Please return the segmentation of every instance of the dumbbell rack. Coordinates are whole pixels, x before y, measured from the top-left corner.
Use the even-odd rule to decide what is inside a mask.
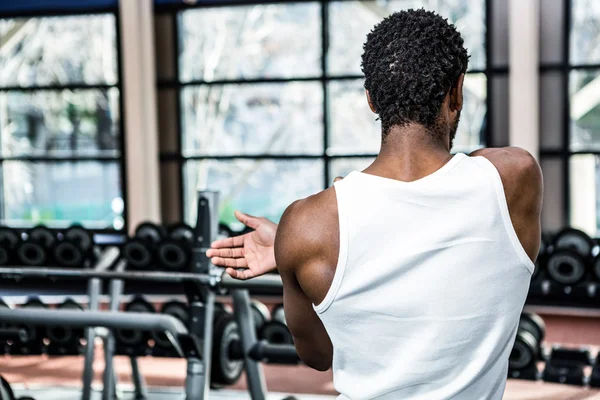
[[[108,249],[97,267],[92,270],[2,267],[0,273],[0,280],[18,280],[26,278],[63,279],[74,279],[87,281],[90,300],[90,311],[82,312],[62,310],[0,310],[0,320],[12,323],[35,323],[39,325],[50,325],[60,323],[66,326],[87,328],[100,326],[112,329],[135,329],[161,331],[165,333],[179,354],[187,359],[187,375],[185,385],[186,399],[207,399],[209,395],[214,314],[216,295],[228,289],[233,301],[235,318],[240,331],[240,358],[243,358],[250,393],[252,400],[264,400],[266,396],[266,386],[262,368],[258,361],[262,359],[298,359],[292,346],[272,346],[257,342],[251,313],[249,289],[257,289],[278,292],[282,286],[279,276],[269,275],[242,282],[233,279],[223,274],[223,270],[212,265],[205,254],[217,232],[218,220],[218,192],[199,192],[198,209],[191,273],[143,272],[126,272],[124,261],[120,261],[115,270],[108,270],[107,265],[113,263],[115,250]],[[136,281],[183,284],[189,304],[190,320],[187,330],[175,317],[163,315],[150,315],[142,313],[126,313],[117,311],[124,283]],[[110,400],[114,398],[115,383],[112,360],[115,350],[114,336],[109,333],[105,345],[106,369],[104,375],[103,399]],[[93,345],[86,348],[84,375],[83,400],[89,400],[91,389]],[[102,282],[110,282],[111,312],[96,312]],[[135,359],[131,358],[138,398],[143,398],[142,384]],[[93,343],[93,332],[90,328],[86,336],[88,343]]]

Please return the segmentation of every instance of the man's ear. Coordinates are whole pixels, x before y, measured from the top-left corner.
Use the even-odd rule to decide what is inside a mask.
[[[449,107],[451,112],[457,112],[461,110],[463,106],[463,87],[465,74],[461,73],[456,82],[450,90],[449,95]]]
[[[367,89],[366,92],[367,101],[371,110],[373,113],[377,113],[377,112],[372,102],[369,91]]]

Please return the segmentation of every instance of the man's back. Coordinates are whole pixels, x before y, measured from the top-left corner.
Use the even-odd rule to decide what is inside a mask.
[[[434,173],[409,183],[355,171],[332,189],[296,204],[282,222],[282,241],[286,242],[286,223],[309,224],[310,240],[300,233],[291,247],[282,244],[279,253],[304,251],[312,256],[295,273],[299,286],[314,304],[333,345],[334,386],[348,398],[371,398],[388,394],[388,398],[500,398],[505,384],[508,357],[533,269],[531,257],[538,247],[528,237],[540,237],[535,215],[527,216],[527,207],[514,192],[528,175],[527,170],[538,166],[518,167],[529,158],[520,150],[497,150],[483,154],[496,162],[498,169],[482,156],[472,158],[459,154]],[[506,194],[501,181],[508,178]],[[524,238],[525,252],[518,238]],[[518,163],[506,156],[517,156]]]

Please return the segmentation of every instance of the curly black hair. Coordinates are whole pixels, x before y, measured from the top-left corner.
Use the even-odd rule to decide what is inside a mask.
[[[460,75],[466,71],[469,57],[460,33],[444,18],[433,12],[422,9],[411,9],[391,14],[374,27],[363,46],[364,51],[361,65],[365,78],[364,86],[370,94],[371,102],[380,118],[384,138],[392,126],[405,126],[410,123],[418,123],[428,128],[434,128],[439,115],[444,97]]]

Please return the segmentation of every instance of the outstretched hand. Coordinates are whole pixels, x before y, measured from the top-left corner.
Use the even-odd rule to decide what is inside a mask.
[[[235,215],[238,220],[248,227],[254,229],[253,231],[240,236],[233,237],[215,241],[211,244],[211,248],[206,253],[214,265],[226,267],[226,271],[231,277],[242,280],[249,279],[276,270],[276,265],[273,247],[277,228],[277,224],[263,217],[256,217],[236,211]]]
[[[226,271],[231,277],[242,280],[248,279],[277,270],[274,252],[274,244],[277,228],[277,224],[263,217],[256,217],[237,211],[234,216],[246,226],[254,230],[243,235],[215,241],[211,244],[211,248],[206,253],[214,265],[226,267]],[[334,183],[343,178],[338,176],[334,179]]]

